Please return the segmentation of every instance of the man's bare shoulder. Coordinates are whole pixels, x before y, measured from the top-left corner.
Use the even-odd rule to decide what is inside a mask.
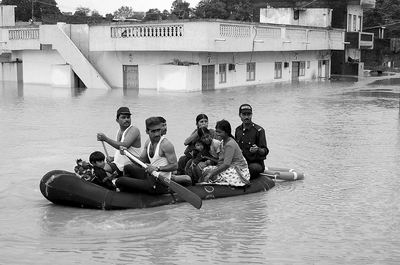
[[[166,138],[164,138],[161,143],[160,146],[162,149],[162,150],[166,151],[164,150],[174,150],[174,146],[171,141]]]

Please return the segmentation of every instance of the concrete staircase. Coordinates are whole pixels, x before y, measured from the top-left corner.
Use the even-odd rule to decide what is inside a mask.
[[[43,44],[51,44],[53,49],[56,49],[65,60],[72,68],[76,75],[80,78],[87,88],[96,88],[111,89],[110,85],[107,83],[101,75],[88,60],[63,30],[63,24],[61,23],[56,25],[42,25],[40,28],[40,42]]]

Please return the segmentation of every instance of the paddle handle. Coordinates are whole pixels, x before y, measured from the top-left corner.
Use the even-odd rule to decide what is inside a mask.
[[[103,148],[107,158],[109,157],[109,155],[106,147],[104,141],[101,141],[101,142],[103,146]]]
[[[126,150],[122,150],[123,154],[129,158],[133,161],[141,166],[145,169],[148,167],[146,164]],[[153,171],[152,174],[154,177],[158,178],[160,174],[159,172]]]

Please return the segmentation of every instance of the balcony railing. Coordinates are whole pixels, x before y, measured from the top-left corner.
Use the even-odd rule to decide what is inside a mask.
[[[184,37],[184,27],[181,23],[180,25],[149,25],[127,26],[123,26],[111,27],[111,38],[149,38],[172,37]]]
[[[223,37],[245,38],[251,37],[250,36],[251,32],[250,31],[250,26],[241,25],[229,24],[220,24],[220,36]]]
[[[39,29],[37,28],[33,29],[29,28],[24,28],[26,29],[11,29],[8,31],[9,35],[9,40],[26,40],[39,39]]]

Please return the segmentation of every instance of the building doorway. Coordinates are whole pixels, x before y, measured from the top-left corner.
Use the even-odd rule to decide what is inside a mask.
[[[124,90],[128,90],[132,89],[137,90],[139,89],[139,78],[138,65],[123,65],[123,88]]]
[[[319,60],[318,63],[318,77],[321,78],[328,78],[329,76],[329,60]]]
[[[215,65],[203,65],[202,68],[202,91],[216,90],[215,89]]]
[[[299,80],[300,68],[300,62],[298,61],[293,61],[292,64],[292,81],[297,81]]]

